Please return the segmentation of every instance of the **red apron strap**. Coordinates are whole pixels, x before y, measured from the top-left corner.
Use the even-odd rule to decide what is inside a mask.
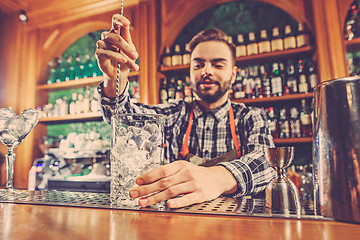
[[[240,146],[236,133],[235,121],[233,109],[231,105],[230,104],[229,116],[231,132],[235,148],[237,153],[237,157],[240,158],[241,154]]]
[[[185,138],[182,146],[182,151],[181,149],[180,155],[185,158],[188,153],[189,153],[189,149],[188,144],[190,136],[192,126],[193,118],[193,110],[191,110],[189,120],[188,126],[185,134]]]

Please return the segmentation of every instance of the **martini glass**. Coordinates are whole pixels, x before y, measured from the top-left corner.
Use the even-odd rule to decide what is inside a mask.
[[[21,116],[17,115],[11,106],[7,108],[0,108],[0,141],[7,147],[8,151],[6,155],[6,167],[7,177],[6,186],[5,190],[0,193],[0,200],[13,200],[27,196],[27,194],[20,191],[15,190],[13,186],[13,179],[14,169],[15,155],[14,150],[22,141],[24,139],[37,123],[39,119],[39,112],[34,109],[28,109],[23,111]]]

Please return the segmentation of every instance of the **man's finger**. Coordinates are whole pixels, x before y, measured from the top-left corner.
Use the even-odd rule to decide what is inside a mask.
[[[193,193],[186,194],[178,198],[169,199],[167,202],[168,207],[171,208],[179,208],[187,206],[198,203],[204,202],[206,200],[204,199],[200,199],[198,193],[193,192]]]
[[[163,165],[140,176],[136,179],[136,184],[140,185],[149,184],[170,176],[175,174],[181,170],[182,165],[181,161],[177,161],[166,165]]]

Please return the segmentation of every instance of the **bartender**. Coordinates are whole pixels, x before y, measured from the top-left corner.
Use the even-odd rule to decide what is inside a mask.
[[[264,148],[275,147],[263,111],[254,107],[248,107],[241,103],[231,103],[228,90],[235,79],[237,67],[235,65],[235,46],[228,42],[228,35],[217,29],[207,29],[197,34],[190,42],[191,57],[190,70],[191,87],[195,95],[195,101],[190,103],[180,100],[168,104],[148,105],[130,102],[128,90],[128,75],[130,70],[136,71],[140,68],[135,62],[138,54],[131,38],[129,19],[117,14],[112,17],[112,30],[102,33],[102,39],[97,42],[96,56],[100,67],[104,74],[105,80],[97,87],[101,97],[101,102],[104,119],[108,122],[115,111],[116,83],[118,64],[120,62],[119,75],[119,113],[132,113],[163,114],[167,116],[164,127],[166,147],[166,158],[170,163],[148,172],[136,179],[137,186],[129,192],[131,198],[139,198],[139,205],[144,207],[166,200],[169,208],[178,208],[214,199],[223,194],[235,196],[241,196],[261,193],[269,182],[274,176],[274,172],[264,158]]]

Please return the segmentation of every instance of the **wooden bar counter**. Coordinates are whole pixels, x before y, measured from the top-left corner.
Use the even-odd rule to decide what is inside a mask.
[[[202,214],[191,214],[172,212],[155,212],[111,209],[107,209],[60,206],[50,206],[7,203],[0,203],[0,239],[50,239],[54,240],[85,239],[128,239],[132,240],[143,239],[149,240],[170,239],[205,239],[209,240],[230,239],[249,239],[254,240],[261,239],[325,239],[329,240],[336,239],[359,239],[360,233],[360,225],[326,220],[307,220],[276,218],[268,218],[244,216],[233,216]]]

